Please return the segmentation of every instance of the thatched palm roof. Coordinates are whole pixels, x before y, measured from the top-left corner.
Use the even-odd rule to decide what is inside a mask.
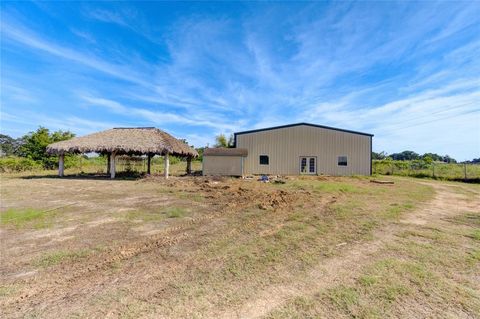
[[[152,127],[144,128],[115,128],[104,131],[51,144],[47,148],[47,152],[51,154],[72,153],[86,153],[90,152],[105,153],[109,153],[114,151],[118,154],[156,154],[160,155],[168,153],[176,156],[195,157],[199,155],[194,149],[182,141],[159,129]]]

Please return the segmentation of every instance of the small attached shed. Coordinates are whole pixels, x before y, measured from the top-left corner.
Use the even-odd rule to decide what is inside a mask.
[[[203,155],[203,175],[206,176],[210,175],[219,176],[245,176],[244,167],[244,161],[248,154],[247,150],[242,148],[205,148]]]
[[[111,177],[115,179],[116,157],[120,155],[146,155],[148,160],[147,169],[147,173],[150,174],[150,170],[151,158],[156,155],[164,156],[164,166],[165,164],[164,174],[167,179],[169,175],[169,155],[187,158],[187,173],[191,173],[191,163],[192,159],[198,156],[198,152],[184,142],[161,130],[153,127],[142,127],[138,128],[115,128],[68,140],[54,143],[47,146],[47,152],[51,154],[55,154],[59,156],[59,176],[64,176],[64,155],[68,153],[87,153],[94,152],[102,154],[108,154],[107,172]]]

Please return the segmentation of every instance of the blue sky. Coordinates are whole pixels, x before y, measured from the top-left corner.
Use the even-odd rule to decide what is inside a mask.
[[[480,2],[274,2],[194,2],[134,2],[17,2],[1,1],[1,133],[20,136],[42,125],[52,129],[68,129],[80,135],[117,126],[157,126],[197,146],[212,144],[217,134],[298,122],[307,122],[375,133],[373,150],[392,152],[408,149],[420,152],[439,152],[462,160],[480,156]]]

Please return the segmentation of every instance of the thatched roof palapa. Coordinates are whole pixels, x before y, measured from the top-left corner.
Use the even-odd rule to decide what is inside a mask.
[[[47,148],[47,152],[51,154],[74,153],[86,153],[90,152],[105,153],[110,153],[115,152],[118,154],[152,154],[163,155],[167,153],[175,156],[190,157],[197,157],[198,153],[191,147],[182,141],[175,138],[171,135],[159,129],[152,127],[145,127],[143,128],[115,128],[104,131],[51,144]]]

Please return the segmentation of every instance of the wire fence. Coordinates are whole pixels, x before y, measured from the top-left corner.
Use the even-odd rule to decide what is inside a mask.
[[[480,183],[480,164],[458,163],[447,163],[435,162],[427,164],[421,161],[390,161],[380,160],[372,162],[372,173],[382,175],[392,175],[407,176],[423,178],[428,178],[459,181],[474,182]]]

